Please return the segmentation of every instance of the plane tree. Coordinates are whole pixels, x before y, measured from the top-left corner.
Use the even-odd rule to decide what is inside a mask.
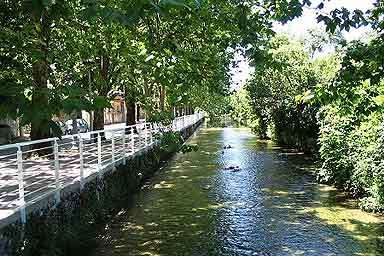
[[[226,73],[232,57],[228,52],[229,48],[241,47],[254,55],[267,42],[272,33],[271,27],[274,20],[285,22],[301,15],[302,7],[310,3],[304,0],[264,1],[249,0],[239,1],[150,0],[138,1],[108,0],[73,0],[69,1],[57,0],[39,0],[15,1],[6,0],[1,3],[0,23],[3,29],[1,33],[1,62],[0,79],[2,83],[0,108],[2,117],[20,118],[23,124],[31,124],[31,139],[38,139],[50,136],[59,130],[52,118],[64,111],[74,118],[80,110],[94,111],[94,129],[103,129],[103,109],[110,106],[109,102],[116,93],[124,93],[129,115],[126,122],[133,123],[134,103],[140,102],[148,116],[162,111],[171,112],[174,107],[185,106],[196,107],[209,106],[209,95],[213,94],[218,97],[225,95],[231,78]]]

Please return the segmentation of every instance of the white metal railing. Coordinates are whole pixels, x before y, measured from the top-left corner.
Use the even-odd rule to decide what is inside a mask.
[[[21,222],[26,223],[25,208],[30,205],[50,195],[55,194],[55,200],[59,203],[61,189],[79,181],[81,190],[85,183],[85,179],[95,173],[101,177],[106,170],[114,169],[117,164],[125,162],[127,157],[154,144],[156,139],[154,135],[167,130],[179,131],[198,122],[205,116],[202,112],[191,115],[178,117],[174,119],[170,127],[162,127],[156,124],[148,123],[141,123],[135,125],[65,136],[61,138],[51,138],[20,143],[0,146],[0,210],[20,211]]]

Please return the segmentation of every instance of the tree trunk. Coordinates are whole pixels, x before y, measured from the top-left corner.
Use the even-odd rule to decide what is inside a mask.
[[[165,103],[165,86],[163,85],[161,85],[160,90],[160,104],[159,108],[160,106],[160,111],[162,112],[164,111]]]
[[[93,126],[94,130],[103,130],[104,128],[104,108],[100,108],[102,109],[97,109],[94,111]]]
[[[77,111],[73,111],[71,115],[72,115],[72,129],[71,134],[74,135],[72,134],[77,134],[78,132],[77,119],[78,115]]]
[[[104,129],[104,108],[100,109],[95,109],[93,115],[93,119],[92,124],[94,132],[95,131]],[[96,143],[98,135],[95,133],[96,134],[92,134],[93,142]],[[105,140],[104,134],[102,131],[100,134],[102,140]]]
[[[140,105],[137,104],[136,107],[136,114],[137,122],[141,121],[140,120]]]
[[[131,100],[126,100],[125,105],[126,103],[126,126],[130,126],[136,124],[136,105],[134,100],[130,99]],[[131,128],[127,128],[125,131],[126,134],[130,134],[131,132]],[[136,132],[136,130],[133,131]]]
[[[42,61],[35,62],[32,66],[32,73],[34,85],[34,88],[32,96],[32,109],[37,112],[43,111],[48,105],[47,84],[48,69],[46,60],[40,60]],[[45,138],[49,137],[48,123],[50,120],[47,115],[42,114],[37,118],[31,120],[31,140],[36,140]]]
[[[100,85],[101,88],[99,90],[99,96],[100,96],[108,97],[109,87],[108,75],[110,63],[109,55],[103,54],[100,58],[100,75],[102,79],[102,81]],[[96,109],[94,112],[94,123],[93,121],[94,127],[93,125],[94,130],[103,130],[105,121],[104,118],[104,108],[99,108],[101,109]]]
[[[135,116],[135,102],[131,100],[130,101],[126,101],[126,125],[128,126],[136,124]]]
[[[100,70],[99,70],[102,81],[101,82],[99,90],[99,96],[107,96],[109,91],[109,85],[108,76],[110,61],[109,56],[105,54],[102,54],[100,58]],[[94,109],[93,124],[93,129],[96,130],[104,130],[104,122],[105,124],[104,115],[104,108]],[[99,135],[104,136],[104,132]],[[104,137],[101,138],[105,139]]]
[[[47,64],[45,60],[34,63],[32,66],[32,71],[34,86],[32,97],[32,107],[31,105],[32,110],[38,112],[42,111],[46,111],[44,109],[48,104],[48,96],[46,91],[47,89]],[[35,140],[42,139],[50,137],[50,133],[48,127],[49,120],[47,115],[43,113],[39,117],[31,120],[31,135],[30,133],[31,140]]]
[[[31,120],[31,131],[30,136],[31,140],[37,140],[51,137],[51,133],[49,129],[50,116],[49,113],[44,113],[46,107],[48,106],[47,83],[48,69],[46,60],[42,60],[37,62],[32,65],[32,74],[34,83],[34,87],[32,97],[32,103],[31,107],[34,112],[39,113],[44,112]],[[53,149],[49,146],[53,146],[48,142],[45,143],[33,144],[31,149],[47,148],[45,149],[35,151],[39,155],[46,155],[52,153]]]
[[[40,25],[40,30],[36,30],[36,41],[39,41],[34,50],[40,52],[39,58],[32,65],[32,73],[33,85],[31,105],[31,109],[36,115],[31,121],[31,131],[30,136],[31,140],[37,140],[51,137],[51,132],[49,128],[49,123],[51,120],[51,114],[49,109],[48,86],[48,76],[49,72],[48,53],[50,29],[50,25],[51,25],[45,12],[39,12],[34,9],[32,16],[33,22]],[[40,155],[50,154],[52,152],[51,143],[41,143],[37,144],[33,144],[32,148],[37,149],[43,147],[47,149],[35,151]]]

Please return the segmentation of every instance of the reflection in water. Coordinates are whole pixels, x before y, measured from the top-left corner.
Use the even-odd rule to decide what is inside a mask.
[[[100,240],[100,246],[96,250],[95,255],[259,255],[383,255],[384,231],[382,218],[358,210],[354,201],[349,201],[340,193],[328,186],[316,184],[311,173],[311,161],[301,154],[291,151],[284,150],[269,142],[256,140],[247,129],[233,128],[205,128],[191,141],[200,145],[199,151],[177,156],[173,161],[153,178],[136,198],[134,207],[123,211],[109,224]],[[239,172],[225,167],[230,166],[239,166]],[[224,145],[232,145],[230,149],[223,149]]]

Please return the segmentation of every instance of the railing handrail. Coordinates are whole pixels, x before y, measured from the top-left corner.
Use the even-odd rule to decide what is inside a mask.
[[[85,178],[95,173],[102,175],[106,170],[114,169],[119,161],[125,162],[128,157],[143,149],[147,148],[157,142],[154,134],[167,130],[158,129],[160,124],[145,122],[132,125],[126,125],[119,127],[63,136],[61,140],[70,139],[58,144],[60,138],[56,137],[11,144],[0,146],[0,150],[13,148],[17,149],[15,153],[0,156],[0,174],[18,177],[8,181],[9,184],[1,186],[2,192],[0,198],[1,207],[7,207],[20,212],[21,222],[26,223],[26,213],[25,208],[29,205],[41,200],[46,197],[54,194],[56,203],[60,201],[60,190],[72,183],[80,181],[80,190],[84,187]],[[176,117],[167,128],[179,131],[192,125],[204,118],[204,114],[199,112],[191,115]],[[44,146],[33,149],[23,147],[35,144],[47,143],[52,142],[51,146]],[[38,151],[43,154],[32,157],[26,155]],[[132,128],[135,128],[141,132],[136,134]],[[124,131],[131,128],[128,134]],[[18,185],[16,191],[14,185]],[[48,148],[49,153],[45,153]]]
[[[127,129],[138,126],[148,124],[151,122],[145,122],[143,123],[139,123],[132,125],[114,128],[106,128],[101,130],[97,130],[84,133],[72,134],[62,136],[61,138],[57,137],[53,137],[42,139],[36,140],[32,140],[23,142],[0,145],[0,150],[2,150],[14,148],[16,149],[21,147],[28,146],[35,144],[40,144],[49,142],[53,142],[58,139],[62,140],[65,139],[72,139],[80,136],[85,137],[88,135],[92,135],[105,132],[108,132],[120,130]],[[196,114],[191,114],[193,115],[188,115],[177,117],[173,120],[176,120],[184,118],[189,116],[193,116]]]

